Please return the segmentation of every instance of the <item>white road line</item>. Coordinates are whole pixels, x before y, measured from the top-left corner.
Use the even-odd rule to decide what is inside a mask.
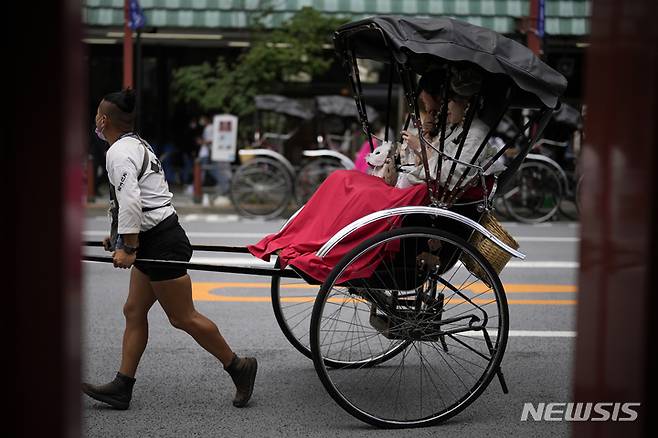
[[[509,330],[508,335],[510,337],[532,337],[555,338],[574,338],[578,335],[576,331],[557,331],[547,330],[543,331],[531,330]],[[475,337],[482,337],[481,332],[472,333],[470,332],[466,332],[469,333],[462,336]],[[489,334],[495,336],[498,332],[495,330],[489,330]]]
[[[509,336],[514,337],[576,337],[576,331],[543,331],[521,330],[509,330]]]
[[[564,243],[579,242],[581,238],[577,237],[559,237],[537,236],[519,236],[514,238],[518,242],[541,242],[552,243],[550,242],[559,243]]]
[[[506,266],[506,268],[526,268],[535,269],[539,268],[546,269],[579,269],[579,262],[575,261],[523,261],[511,260]]]

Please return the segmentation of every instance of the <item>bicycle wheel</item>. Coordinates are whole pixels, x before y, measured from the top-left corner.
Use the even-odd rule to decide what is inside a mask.
[[[531,224],[544,222],[552,218],[558,210],[563,197],[563,185],[561,175],[551,165],[538,161],[527,161],[520,166],[514,180],[510,183],[511,188],[502,195],[506,208],[510,216],[518,221]]]
[[[248,217],[258,217],[267,219],[280,216],[289,205],[292,195],[292,182],[288,170],[280,163],[271,159],[258,157],[240,166],[236,171],[231,181],[230,198],[235,208],[240,215]]]
[[[310,359],[312,358],[310,344],[310,324],[313,306],[321,285],[314,285],[300,279],[286,279],[282,282],[281,277],[272,277],[271,288],[272,305],[276,320],[282,332],[289,342],[301,353]],[[324,363],[329,367],[371,366],[389,358],[401,351],[403,346],[401,345],[397,348],[393,348],[384,355],[369,363],[354,362],[340,358],[324,357]],[[274,267],[279,267],[277,259]]]
[[[295,197],[298,205],[304,205],[315,192],[322,182],[335,170],[346,169],[339,160],[331,158],[322,157],[311,160],[302,167],[295,178]]]
[[[319,286],[313,286],[301,280],[287,278],[283,280],[279,277],[272,276],[271,293],[273,311],[277,322],[283,334],[294,347],[306,357],[311,358],[309,328],[313,304],[319,290]],[[275,267],[280,268],[278,259],[275,263]]]
[[[504,384],[500,367],[508,336],[508,307],[502,284],[490,265],[474,247],[459,237],[432,228],[414,227],[387,231],[363,242],[341,260],[324,283],[314,305],[311,321],[311,347],[316,372],[331,397],[345,410],[360,420],[376,426],[388,428],[419,427],[437,424],[459,413],[479,396],[497,373]],[[404,350],[383,365],[369,368],[359,367],[329,369],[322,360],[326,357],[345,357],[351,361],[364,363],[382,356],[398,343],[403,343]],[[467,257],[482,270],[483,280],[474,276],[454,257]],[[345,273],[359,278],[341,281]]]

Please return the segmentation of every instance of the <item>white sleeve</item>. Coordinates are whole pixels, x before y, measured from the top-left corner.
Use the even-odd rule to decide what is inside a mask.
[[[457,159],[462,162],[470,163],[472,160],[484,137],[483,137],[479,131],[475,129],[467,134],[460,156]],[[456,165],[450,181],[450,190],[454,189],[461,176],[466,173],[467,175],[459,186],[464,185],[470,178],[477,174],[477,173],[474,169],[462,164],[457,163]],[[447,182],[448,176],[452,167],[455,162],[451,160],[443,160],[441,174],[441,183],[444,184]],[[452,156],[455,157],[458,148],[458,144],[455,144]]]
[[[108,177],[111,184],[115,187],[116,197],[119,205],[118,220],[118,234],[135,234],[140,232],[142,219],[142,206],[139,187],[137,179],[137,170],[134,163],[126,156],[113,157],[111,161],[108,155]]]

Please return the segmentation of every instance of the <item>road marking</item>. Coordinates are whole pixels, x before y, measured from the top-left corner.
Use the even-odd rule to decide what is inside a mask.
[[[576,285],[566,284],[535,284],[509,283],[504,285],[505,293],[577,293],[577,289]],[[217,282],[207,284],[214,284],[216,288],[237,288],[260,289],[271,289],[271,282]],[[312,285],[300,282],[301,283],[280,283],[280,289],[309,289],[317,291],[320,287],[319,285]],[[475,293],[482,293],[490,288],[481,283],[470,285],[469,289]]]
[[[536,268],[547,269],[575,269],[579,268],[579,262],[573,261],[520,261],[512,260],[504,267],[509,268],[528,268],[532,269]]]
[[[519,236],[514,238],[518,242],[535,242],[558,243],[572,243],[579,242],[581,238],[572,236],[573,237],[558,237],[536,236]]]
[[[544,331],[536,330],[508,330],[508,337],[534,337],[557,338],[574,338],[578,335],[576,331],[564,331],[542,330]],[[480,337],[484,336],[479,332],[467,332],[461,336],[476,337],[482,338]],[[491,336],[496,336],[498,330],[487,330]]]
[[[257,289],[270,289],[270,283],[266,282],[193,282],[193,300],[198,301],[224,302],[271,303],[271,296],[241,296],[218,294],[212,291],[240,288]],[[577,290],[574,285],[523,284],[506,284],[504,288],[512,293],[573,293]],[[508,304],[513,305],[576,305],[578,300],[572,299],[508,299]],[[282,297],[282,301],[294,303],[313,302],[315,298],[315,293],[310,295],[288,296]],[[310,289],[317,291],[319,286],[310,285],[301,283],[286,283],[281,285],[283,289]],[[477,304],[491,304],[491,298],[476,298],[471,301]],[[486,286],[475,287],[473,284],[469,289],[476,294],[486,291]],[[359,299],[345,298],[333,298],[331,302],[347,302]],[[450,299],[451,304],[458,304],[466,301],[462,299]]]

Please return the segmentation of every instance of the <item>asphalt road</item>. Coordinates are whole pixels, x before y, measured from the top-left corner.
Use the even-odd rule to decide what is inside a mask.
[[[496,379],[475,402],[459,414],[440,426],[410,430],[379,430],[357,420],[341,409],[326,393],[316,374],[311,361],[300,355],[287,341],[276,324],[269,300],[269,278],[192,271],[191,276],[195,286],[195,304],[201,312],[216,322],[226,339],[239,354],[254,355],[259,359],[259,372],[252,402],[246,410],[232,407],[233,386],[219,364],[186,334],[171,327],[161,308],[155,305],[149,316],[150,340],[139,369],[130,411],[115,411],[83,396],[82,409],[84,437],[185,437],[189,436],[238,437],[313,437],[352,436],[356,437],[491,436],[568,436],[568,422],[520,421],[523,403],[570,402],[577,292],[576,287],[578,263],[578,224],[558,222],[536,226],[505,223],[506,227],[518,240],[528,260],[511,262],[501,276],[506,287],[510,311],[510,336],[502,366],[511,393],[503,394]],[[97,383],[110,381],[118,369],[123,325],[122,306],[127,294],[128,272],[101,263],[83,263],[83,379]],[[258,241],[259,237],[277,230],[283,221],[244,220],[230,215],[183,215],[181,220],[193,243],[241,245]],[[84,239],[101,240],[107,228],[106,217],[87,217]],[[200,253],[194,255],[198,261],[218,263],[256,263],[241,256]],[[98,250],[87,249],[87,254],[99,254]],[[239,288],[236,282],[250,283]]]

